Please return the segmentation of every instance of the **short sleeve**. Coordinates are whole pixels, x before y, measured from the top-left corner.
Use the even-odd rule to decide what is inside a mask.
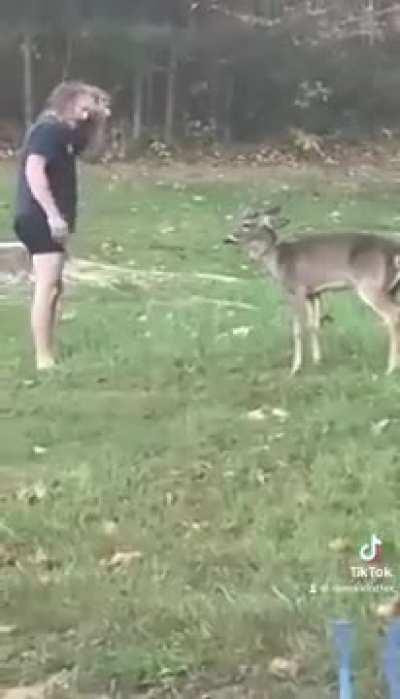
[[[57,124],[51,123],[43,123],[37,125],[33,130],[29,138],[27,151],[28,155],[34,154],[39,155],[45,158],[46,162],[50,162],[58,158],[62,152],[64,145],[63,139]]]

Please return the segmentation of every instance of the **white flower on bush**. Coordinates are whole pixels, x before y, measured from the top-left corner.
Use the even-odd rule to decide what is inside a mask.
[[[318,80],[314,82],[310,82],[307,80],[301,82],[298,87],[297,96],[294,103],[299,109],[308,109],[316,103],[327,103],[332,95],[334,90],[324,85],[322,81]]]

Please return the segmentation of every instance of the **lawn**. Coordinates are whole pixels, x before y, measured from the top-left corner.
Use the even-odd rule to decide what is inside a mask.
[[[290,319],[278,291],[236,251],[221,243],[241,205],[258,201],[281,203],[291,220],[290,231],[362,229],[395,232],[400,222],[399,184],[395,173],[268,170],[197,181],[165,170],[143,179],[131,168],[82,172],[82,215],[75,253],[148,273],[148,284],[122,284],[111,289],[82,285],[68,294],[61,332],[62,367],[53,376],[37,380],[33,369],[27,321],[27,298],[14,291],[1,299],[0,400],[0,687],[35,682],[67,668],[80,691],[120,690],[123,696],[141,685],[180,682],[199,675],[204,688],[217,682],[253,681],[274,699],[305,696],[315,686],[319,697],[336,682],[329,631],[329,619],[344,615],[357,621],[360,637],[356,661],[360,697],[382,697],[376,666],[379,627],[374,609],[388,594],[333,590],[334,585],[349,584],[348,565],[357,565],[357,550],[374,533],[380,537],[397,586],[398,528],[400,517],[399,424],[400,376],[385,377],[386,337],[368,309],[346,294],[328,300],[334,322],[324,327],[324,362],[319,370],[307,365],[299,378],[290,379]],[[13,195],[13,167],[4,165],[0,173],[0,202],[6,204]],[[275,657],[287,658],[289,670],[280,681],[267,671]],[[10,239],[10,210],[0,207],[1,237]],[[175,273],[164,278],[154,271]]]

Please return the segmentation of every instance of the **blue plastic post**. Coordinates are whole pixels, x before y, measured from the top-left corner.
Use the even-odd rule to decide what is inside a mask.
[[[339,699],[353,699],[354,695],[353,690],[351,674],[353,631],[353,623],[345,620],[336,620],[332,625],[336,650],[337,654],[339,674]]]
[[[389,626],[386,635],[383,654],[383,665],[385,677],[390,693],[390,699],[400,699],[400,675],[399,670],[400,648],[400,620],[394,620]]]

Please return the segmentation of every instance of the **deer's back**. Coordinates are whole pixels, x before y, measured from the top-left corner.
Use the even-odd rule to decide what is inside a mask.
[[[392,279],[398,272],[394,260],[395,256],[400,254],[400,243],[389,238],[372,234],[340,233],[307,236],[291,241],[281,241],[276,248],[276,261],[282,282],[290,289],[302,285],[309,293],[328,288],[343,288],[356,286],[366,278],[377,285],[390,286]]]

